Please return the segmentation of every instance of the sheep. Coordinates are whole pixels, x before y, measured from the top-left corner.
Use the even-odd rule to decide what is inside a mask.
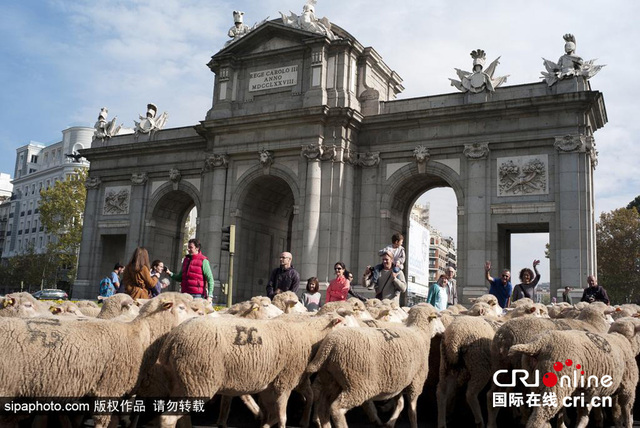
[[[130,295],[123,293],[117,293],[103,300],[103,304],[100,312],[97,316],[98,319],[113,319],[117,317],[123,320],[132,320],[138,315],[140,310],[138,305]]]
[[[497,299],[495,295],[489,294],[485,294],[477,298],[473,298],[469,299],[471,303],[478,303],[483,302],[488,304],[492,307],[494,311],[496,316],[500,316],[503,312],[503,311],[499,304]]]
[[[346,427],[345,413],[351,408],[362,405],[369,400],[379,400],[392,398],[399,395],[396,408],[387,425],[393,426],[402,408],[404,401],[402,394],[406,394],[409,402],[409,417],[412,428],[417,427],[416,405],[428,373],[428,359],[424,357],[429,354],[431,339],[437,332],[442,332],[443,328],[434,309],[423,305],[416,305],[410,310],[407,325],[380,329],[345,329],[337,330],[329,334],[322,343],[315,357],[305,369],[308,374],[318,373],[314,383],[315,389],[322,388],[324,392],[316,401],[321,426],[329,426],[329,412],[337,427]]]
[[[477,426],[482,426],[483,422],[481,408],[478,399],[478,395],[489,381],[491,377],[490,345],[495,333],[494,326],[480,317],[460,316],[453,320],[444,332],[440,349],[439,380],[437,390],[438,416],[438,428],[446,427],[447,406],[449,400],[454,394],[456,386],[467,385],[466,396],[467,402],[471,408]]]
[[[443,335],[440,360],[440,379],[437,392],[438,406],[438,427],[446,427],[446,412],[448,401],[452,395],[456,386],[467,385],[466,396],[467,402],[472,410],[476,424],[481,427],[483,422],[480,404],[478,400],[478,395],[490,380],[491,374],[491,344],[496,331],[500,328],[504,321],[521,316],[540,316],[540,307],[529,299],[524,300],[502,317],[496,317],[492,307],[482,302],[476,302],[466,314],[483,317],[456,316],[447,327]]]
[[[76,304],[70,301],[64,301],[60,303],[52,303],[49,308],[49,312],[54,315],[76,317],[84,317],[84,314],[80,310]]]
[[[256,296],[247,301],[238,303],[222,312],[225,314],[237,315],[237,316],[249,319],[268,319],[276,317],[282,314],[284,312],[274,305],[273,305],[268,297]]]
[[[163,293],[163,298],[150,301],[141,309],[138,317],[129,323],[112,322],[98,319],[69,320],[62,318],[31,318],[27,319],[9,318],[0,323],[0,336],[4,342],[3,357],[0,361],[0,396],[5,397],[121,397],[134,393],[139,376],[155,359],[161,338],[174,326],[195,315],[188,307],[192,297],[175,293]],[[95,427],[108,426],[112,416],[94,414]],[[60,373],[68,373],[68,378],[62,382],[60,378]],[[38,373],[37,383],[33,381],[33,373]],[[43,372],[42,367],[49,368]]]
[[[30,293],[24,292],[20,292],[16,293],[10,293],[3,297],[0,302],[0,317],[20,317],[24,318],[41,316],[47,314],[48,308],[44,304],[33,297]]]
[[[299,301],[298,296],[294,292],[290,291],[286,291],[275,295],[272,300],[273,305],[274,305],[285,313],[290,313],[294,312],[299,313],[308,313],[307,309]]]
[[[491,345],[492,374],[499,370],[508,370],[519,367],[521,359],[508,357],[509,350],[513,345],[525,343],[532,339],[542,331],[551,330],[569,330],[576,329],[589,331],[595,333],[603,333],[609,330],[609,324],[606,320],[603,308],[599,305],[591,306],[587,305],[581,312],[577,319],[550,319],[538,317],[521,317],[510,320],[497,330]],[[494,384],[487,396],[488,408],[488,427],[495,428],[499,409],[491,405],[492,395],[500,389]]]
[[[510,356],[523,356],[524,366],[529,366],[541,373],[554,373],[559,370],[560,381],[554,385],[537,387],[537,391],[555,393],[558,406],[543,406],[535,407],[527,422],[526,428],[551,427],[549,420],[563,407],[565,398],[573,395],[579,391],[585,394],[585,402],[589,403],[593,396],[616,396],[618,409],[614,408],[616,412],[623,411],[615,418],[622,423],[618,426],[632,427],[631,412],[635,395],[635,386],[638,381],[638,369],[634,358],[640,351],[640,343],[637,333],[640,329],[640,321],[630,318],[615,321],[608,334],[582,331],[546,331],[530,342],[512,346],[509,352]],[[575,367],[579,370],[578,364],[583,364],[584,376],[579,376],[578,382],[572,382],[573,377],[569,366],[576,363]],[[578,427],[586,427],[590,406],[579,412]],[[563,362],[569,358],[572,363],[558,370],[558,362]],[[604,376],[610,376],[609,381],[604,381]],[[583,385],[580,379],[585,379]]]
[[[164,371],[172,397],[212,397],[217,394],[232,396],[259,393],[267,407],[265,427],[277,422],[281,428],[286,425],[286,404],[291,391],[301,383],[307,403],[303,418],[307,420],[312,401],[311,390],[304,371],[316,345],[334,328],[343,327],[347,321],[343,317],[332,315],[322,316],[307,316],[291,322],[281,317],[265,321],[239,318],[222,318],[212,319],[205,317],[192,320],[176,328],[168,334],[158,358],[158,364]],[[163,415],[163,426],[173,426],[177,421],[178,417]]]

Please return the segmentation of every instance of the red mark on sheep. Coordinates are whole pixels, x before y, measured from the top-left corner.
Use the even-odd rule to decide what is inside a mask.
[[[563,369],[563,364],[560,362],[555,362],[553,366],[553,367],[555,371],[559,371]]]
[[[572,361],[571,359],[567,359],[565,362],[565,363],[567,366],[571,366],[573,362]]]

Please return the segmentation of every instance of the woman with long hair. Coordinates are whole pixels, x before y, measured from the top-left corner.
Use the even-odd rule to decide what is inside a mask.
[[[125,288],[125,292],[135,299],[141,298],[146,299],[150,298],[150,292],[156,285],[158,278],[151,275],[150,270],[149,256],[146,248],[142,247],[137,247],[134,252],[130,261],[125,268],[122,281]]]
[[[325,302],[338,301],[346,301],[350,287],[350,283],[348,279],[343,274],[346,268],[344,263],[339,261],[335,263],[334,270],[336,275],[335,279],[331,281],[327,289]]]

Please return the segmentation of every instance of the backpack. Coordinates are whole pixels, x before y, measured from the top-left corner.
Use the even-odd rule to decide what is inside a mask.
[[[111,279],[109,277],[105,277],[100,281],[99,288],[99,295],[103,297],[109,297],[115,293],[115,288],[112,283]]]

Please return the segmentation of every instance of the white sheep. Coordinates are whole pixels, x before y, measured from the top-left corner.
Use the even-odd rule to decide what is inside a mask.
[[[551,373],[559,378],[558,382],[550,386],[540,385],[535,390],[540,393],[554,393],[557,398],[557,406],[539,406],[534,408],[527,422],[527,428],[551,427],[549,420],[564,407],[565,399],[579,392],[584,394],[585,405],[589,405],[592,397],[616,396],[617,402],[614,415],[620,426],[631,428],[633,423],[631,412],[635,395],[635,388],[638,381],[638,369],[634,358],[640,351],[640,343],[637,333],[640,329],[640,321],[632,318],[625,318],[614,322],[608,334],[580,331],[546,331],[530,342],[512,346],[509,355],[523,355],[523,366],[537,369],[537,373]],[[578,427],[587,427],[589,407],[579,412]],[[571,365],[567,364],[558,371],[558,363],[571,359]],[[578,376],[573,373],[577,368]],[[578,369],[578,364],[584,366]]]
[[[45,305],[33,297],[30,293],[24,292],[6,294],[0,301],[0,317],[20,317],[24,318],[31,317],[35,317],[50,314],[48,311],[48,305]]]
[[[322,343],[318,352],[306,369],[307,374],[318,373],[314,383],[314,389],[323,389],[322,395],[316,399],[317,413],[322,427],[329,425],[329,413],[338,427],[346,427],[345,413],[354,407],[360,406],[371,400],[380,400],[398,397],[397,405],[387,425],[392,427],[402,408],[404,401],[402,394],[407,396],[409,403],[409,417],[412,428],[417,427],[416,405],[428,373],[428,357],[431,339],[436,333],[443,331],[443,326],[432,308],[422,305],[417,305],[410,309],[407,326],[401,326],[378,329],[345,329],[337,330],[328,335]]]
[[[266,410],[264,426],[270,426],[277,422],[283,428],[286,423],[286,404],[291,391],[300,384],[309,384],[304,371],[316,345],[333,329],[345,326],[345,318],[337,316],[285,316],[266,321],[238,318],[198,318],[183,324],[169,333],[158,358],[158,364],[164,369],[170,390],[170,397],[212,397],[217,394],[236,396],[259,393],[265,402],[270,404]],[[173,426],[180,417],[163,415],[163,426]],[[309,386],[302,391],[310,407],[312,401],[311,390]],[[305,410],[304,417],[308,418],[309,410]],[[285,318],[292,317],[293,323]]]
[[[520,366],[520,359],[508,356],[509,351],[513,345],[525,343],[531,340],[541,332],[551,330],[584,330],[596,333],[603,333],[609,330],[610,325],[605,318],[607,309],[597,305],[586,305],[579,315],[577,319],[554,319],[539,317],[522,317],[509,320],[497,330],[491,345],[491,372],[494,373],[499,370],[511,370]],[[493,406],[491,401],[494,393],[498,392],[501,388],[497,385],[493,384],[487,396],[488,408],[488,428],[497,428],[497,419],[499,408]]]
[[[100,312],[97,316],[98,319],[113,319],[117,318],[123,320],[131,320],[138,316],[140,309],[137,302],[129,295],[124,293],[117,293],[103,300],[103,303]]]
[[[290,291],[286,291],[275,295],[272,300],[273,305],[274,305],[285,313],[308,313],[307,309],[303,304],[299,302],[299,299],[295,292]]]
[[[75,320],[62,318],[7,318],[0,323],[0,336],[2,340],[3,357],[0,361],[0,397],[122,397],[134,392],[140,373],[155,360],[160,339],[174,326],[195,315],[189,308],[191,296],[174,293],[163,293],[163,298],[150,301],[140,311],[140,315],[128,324],[96,319]],[[93,415],[96,427],[108,426],[113,415]],[[65,380],[59,379],[62,372],[67,373]],[[37,372],[37,382],[32,378]]]
[[[284,312],[275,306],[268,297],[260,296],[254,296],[249,301],[239,302],[226,310],[221,312],[223,314],[235,315],[239,317],[250,319],[268,319],[276,317],[283,314]]]

